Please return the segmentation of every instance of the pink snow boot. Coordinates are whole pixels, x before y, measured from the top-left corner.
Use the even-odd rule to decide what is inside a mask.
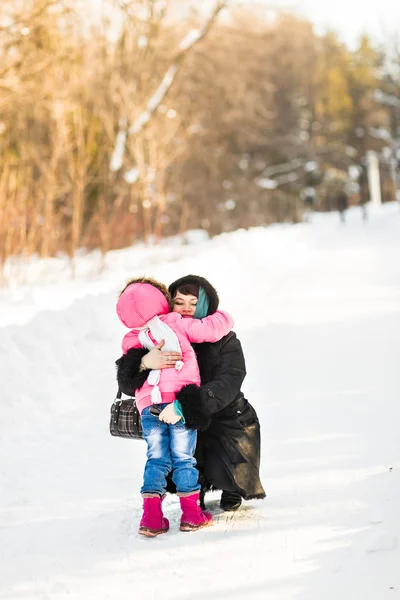
[[[200,507],[200,491],[196,491],[187,495],[180,495],[180,502],[182,511],[182,515],[180,525],[180,531],[195,531],[204,527],[211,526],[213,523],[213,515],[207,511],[202,511]]]
[[[157,494],[143,494],[143,513],[141,521],[140,520],[139,534],[148,537],[154,537],[160,534],[167,532],[169,528],[169,521],[163,516],[161,504],[163,499]]]

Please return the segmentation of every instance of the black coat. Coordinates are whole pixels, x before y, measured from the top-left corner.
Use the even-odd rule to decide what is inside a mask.
[[[239,491],[244,499],[265,498],[265,493],[259,477],[260,453],[260,426],[256,412],[240,391],[241,385],[246,374],[244,358],[240,342],[233,331],[216,343],[193,344],[199,364],[202,387],[192,385],[186,386],[176,395],[182,406],[187,427],[199,429],[196,452],[197,467],[207,488]],[[120,388],[126,395],[134,395],[136,389],[142,386],[150,371],[138,372],[141,359],[147,350],[140,349],[130,349],[127,354],[121,357],[117,362],[117,377]]]

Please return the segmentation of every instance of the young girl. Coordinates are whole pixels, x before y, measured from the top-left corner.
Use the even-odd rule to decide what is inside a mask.
[[[200,509],[199,503],[200,488],[194,455],[197,434],[196,430],[185,428],[176,394],[184,387],[190,394],[191,386],[200,386],[200,374],[195,354],[190,343],[217,342],[233,328],[233,319],[226,312],[218,311],[203,319],[194,319],[189,315],[182,315],[177,312],[170,312],[170,298],[166,287],[153,280],[141,279],[129,282],[120,295],[117,305],[117,313],[122,323],[132,330],[123,337],[122,348],[124,355],[132,348],[142,347],[150,349],[156,346],[161,340],[165,340],[164,350],[182,353],[182,360],[177,362],[174,368],[152,371],[143,385],[135,394],[137,406],[142,418],[143,436],[147,443],[147,459],[141,491],[143,498],[143,513],[139,529],[140,534],[151,537],[168,531],[169,523],[162,513],[161,503],[166,490],[166,477],[171,471],[180,501],[182,512],[180,530],[193,531],[212,524],[212,514]],[[168,418],[168,422],[164,421],[162,412],[159,417],[151,413],[151,407],[156,403],[161,410],[173,403],[178,414],[175,419]],[[146,369],[146,365],[142,364],[141,368]]]

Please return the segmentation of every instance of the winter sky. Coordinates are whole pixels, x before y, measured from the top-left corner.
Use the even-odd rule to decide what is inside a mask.
[[[328,28],[336,30],[344,41],[353,47],[362,33],[366,32],[376,38],[379,42],[384,43],[400,26],[400,2],[396,0],[383,0],[366,2],[365,0],[335,0],[335,2],[325,2],[321,0],[232,0],[232,3],[245,4],[252,4],[287,8],[312,20],[315,24],[317,31],[323,31]],[[77,0],[83,10],[90,4],[99,10],[105,10],[109,15],[109,10],[104,8],[113,4],[106,0],[90,0],[90,3]],[[199,4],[207,10],[213,5],[214,0],[199,0]]]
[[[400,2],[396,0],[379,0],[379,2],[367,2],[363,0],[335,0],[335,2],[323,2],[319,0],[280,0],[275,4],[291,7],[310,18],[318,28],[324,29],[328,27],[338,31],[345,41],[350,44],[354,44],[358,37],[365,32],[378,38],[380,42],[385,42],[385,38],[399,28],[400,22]]]

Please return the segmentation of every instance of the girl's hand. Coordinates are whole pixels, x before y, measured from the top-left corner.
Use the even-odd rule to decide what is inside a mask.
[[[161,342],[151,350],[147,354],[143,356],[142,360],[142,364],[148,369],[161,369],[175,367],[176,362],[182,359],[182,354],[178,352],[166,351],[164,352],[160,350],[164,345],[165,341],[161,339]]]
[[[181,418],[181,416],[176,414],[175,411],[173,403],[167,405],[159,415],[159,420],[169,424],[176,424]]]

